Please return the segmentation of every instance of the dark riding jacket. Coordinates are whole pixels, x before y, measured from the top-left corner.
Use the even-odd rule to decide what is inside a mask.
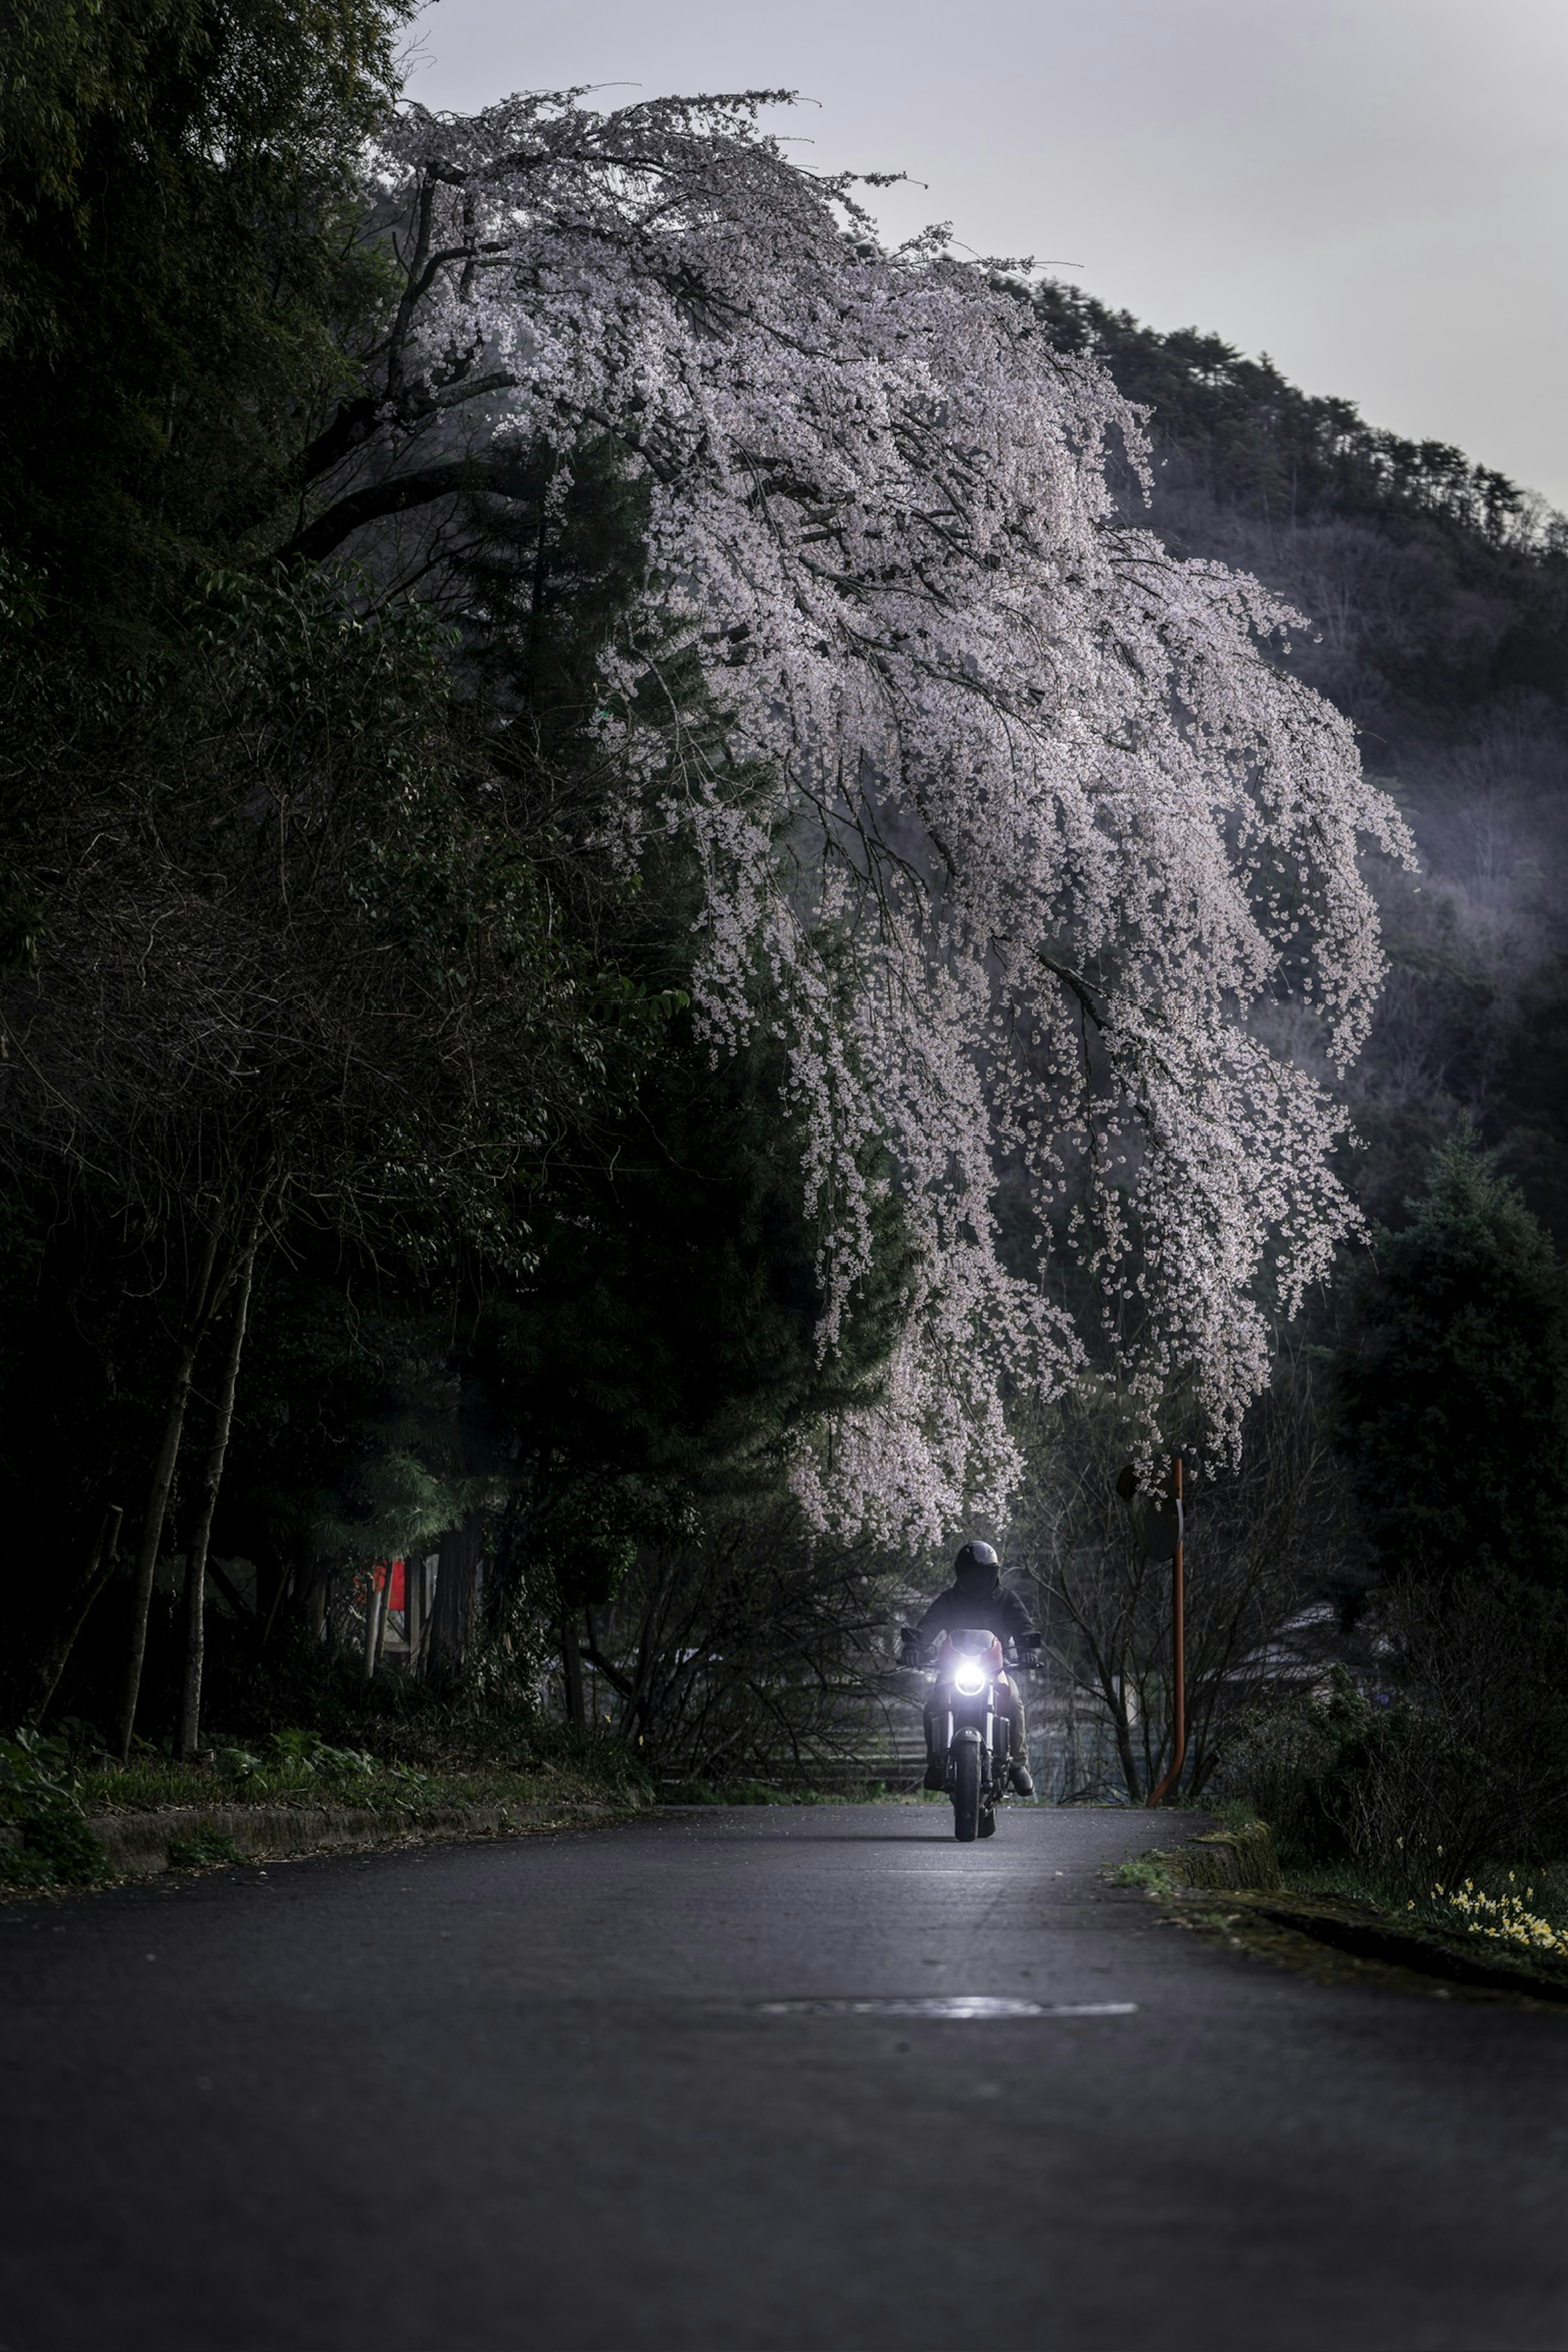
[[[929,1651],[942,1635],[959,1627],[984,1628],[1005,1643],[1034,1632],[1028,1610],[1016,1592],[995,1586],[988,1594],[967,1591],[956,1585],[936,1597],[921,1620],[916,1631],[922,1651]]]

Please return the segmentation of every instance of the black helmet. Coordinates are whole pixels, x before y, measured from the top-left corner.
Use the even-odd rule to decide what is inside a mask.
[[[954,1561],[955,1580],[961,1589],[990,1591],[996,1584],[1000,1564],[997,1553],[990,1545],[980,1541],[971,1541],[960,1550]]]

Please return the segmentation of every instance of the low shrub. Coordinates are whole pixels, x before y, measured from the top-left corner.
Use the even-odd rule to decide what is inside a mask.
[[[167,1850],[169,1865],[175,1868],[203,1868],[238,1864],[246,1860],[231,1836],[205,1828],[170,1840]]]
[[[14,1817],[32,1816],[79,1807],[82,1784],[74,1762],[70,1741],[66,1737],[43,1735],[28,1725],[17,1728],[9,1739],[0,1739],[0,1809]]]
[[[19,1887],[91,1885],[108,1874],[108,1851],[83,1817],[80,1780],[67,1738],[45,1736],[26,1726],[0,1742],[0,1811],[17,1826],[21,1843],[0,1847],[0,1883]]]
[[[49,1856],[24,1845],[0,1845],[0,1885],[16,1889],[45,1889],[58,1887],[59,1882]]]
[[[1316,1867],[1342,1862],[1420,1900],[1436,1882],[1450,1885],[1490,1861],[1532,1861],[1561,1848],[1568,1835],[1568,1716],[1558,1671],[1568,1650],[1561,1608],[1554,1598],[1496,1577],[1461,1589],[1406,1589],[1383,1595],[1376,1611],[1384,1662],[1378,1688],[1335,1666],[1313,1692],[1275,1698],[1240,1721],[1225,1759],[1222,1785],[1271,1823],[1286,1864]]]
[[[0,1848],[0,1880],[16,1886],[81,1886],[93,1885],[109,1874],[109,1859],[103,1842],[79,1814],[62,1810],[26,1816],[21,1820],[22,1844]]]
[[[290,1791],[320,1783],[331,1783],[337,1790],[391,1781],[402,1785],[412,1796],[423,1793],[428,1785],[428,1774],[401,1761],[385,1762],[369,1750],[332,1745],[311,1729],[293,1727],[271,1735],[262,1754],[236,1744],[219,1742],[214,1750],[217,1771],[255,1792]]]

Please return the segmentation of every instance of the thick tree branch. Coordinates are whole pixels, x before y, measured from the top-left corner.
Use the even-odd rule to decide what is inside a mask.
[[[533,487],[516,454],[507,453],[481,458],[461,457],[405,474],[398,474],[345,495],[301,527],[279,552],[280,560],[320,563],[357,530],[377,521],[429,506],[449,498],[487,494],[514,499],[529,496]]]

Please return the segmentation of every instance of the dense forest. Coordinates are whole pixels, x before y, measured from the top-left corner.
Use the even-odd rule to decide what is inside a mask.
[[[1286,1771],[1256,1712],[1293,1626],[1292,1675],[1339,1675],[1339,1716],[1302,1715],[1282,1811],[1331,1840],[1341,1784],[1382,1789],[1370,1851],[1462,1779],[1473,1845],[1550,1832],[1568,1748],[1548,1696],[1565,1570],[1568,938],[1559,796],[1568,784],[1568,525],[1452,448],[1405,443],[1196,331],[1161,336],[1057,283],[998,281],[942,252],[883,256],[848,184],[811,183],[757,131],[755,100],[665,101],[610,116],[527,100],[455,123],[398,107],[395,9],[374,0],[121,0],[89,15],[26,6],[0,111],[0,1502],[8,1559],[5,1716],[108,1754],[202,1758],[312,1729],[391,1755],[481,1735],[709,1781],[816,1770],[904,1702],[887,1634],[966,1529],[1000,1536],[1050,1629],[1056,1794],[1142,1796],[1169,1756],[1164,1589],[1131,1546],[1115,1477],[1179,1445],[1203,1472],[1193,1522],[1213,1568],[1194,1625],[1193,1790]],[[1458,1624],[1492,1678],[1460,1699],[1431,1663]]]

